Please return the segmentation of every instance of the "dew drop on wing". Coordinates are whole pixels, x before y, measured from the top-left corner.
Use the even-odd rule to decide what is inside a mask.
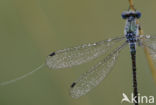
[[[73,88],[76,84],[74,81],[70,87]]]
[[[54,52],[49,55],[50,56],[54,56],[55,54],[55,52]]]

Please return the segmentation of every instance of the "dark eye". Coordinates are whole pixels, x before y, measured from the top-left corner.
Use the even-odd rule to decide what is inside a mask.
[[[127,12],[123,12],[121,15],[123,19],[127,19],[127,18],[129,14]]]
[[[137,11],[135,13],[137,19],[138,17],[138,20],[141,16],[141,12]]]

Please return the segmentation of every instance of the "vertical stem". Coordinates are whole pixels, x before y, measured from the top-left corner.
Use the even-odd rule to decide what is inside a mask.
[[[133,91],[134,97],[136,101],[135,103],[134,101],[134,105],[139,105],[138,102],[138,94],[137,83],[137,79],[136,66],[136,51],[135,53],[131,53],[132,64],[133,74]]]
[[[147,60],[151,71],[152,72],[152,76],[156,84],[156,66],[155,66],[151,56],[148,48],[147,47],[146,45],[145,47],[145,42],[143,41],[144,50],[146,57]],[[140,35],[144,35],[144,33],[140,25],[139,29],[139,33]]]
[[[130,9],[134,11],[135,9],[133,4],[133,0],[129,0]]]
[[[153,61],[152,60],[152,56],[151,58],[150,53],[147,47],[144,45],[144,50],[146,57],[147,60],[151,71],[152,73],[153,78],[156,84],[156,68]]]

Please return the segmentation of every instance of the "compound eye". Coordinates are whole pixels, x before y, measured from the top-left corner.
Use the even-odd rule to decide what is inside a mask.
[[[137,11],[134,13],[136,14],[136,18],[138,18],[138,20],[141,16],[141,12]]]
[[[123,19],[127,19],[128,15],[128,13],[127,12],[123,12],[121,15]]]

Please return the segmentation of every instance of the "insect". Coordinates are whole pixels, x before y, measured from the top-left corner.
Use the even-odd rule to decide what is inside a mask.
[[[138,20],[141,16],[141,12],[135,10],[131,0],[129,0],[130,2],[130,6],[129,10],[122,13],[122,17],[126,22],[123,35],[115,38],[112,38],[94,43],[85,44],[71,48],[60,50],[53,52],[47,57],[46,62],[31,72],[28,73],[22,76],[12,80],[0,83],[1,86],[9,84],[22,79],[41,69],[41,68],[46,65],[51,69],[55,69],[53,70],[67,68],[86,63],[92,60],[104,55],[108,52],[111,51],[105,58],[98,63],[92,67],[91,66],[90,70],[81,75],[78,79],[71,84],[70,89],[70,93],[73,98],[78,98],[86,94],[102,82],[108,74],[110,72],[117,61],[117,59],[121,51],[124,47],[129,46],[131,57],[132,62],[133,80],[133,88],[134,94],[137,98],[138,91],[137,86],[136,64],[136,50],[137,46],[148,47],[150,54],[155,62],[156,60],[156,37],[151,35],[142,35],[141,31],[141,27],[138,22]],[[118,47],[114,48],[112,47],[115,46],[118,45]],[[135,105],[138,105],[138,103],[135,103]]]
[[[145,46],[149,48],[151,52],[151,56],[155,57],[156,59],[156,38],[155,36],[147,35],[140,35],[141,33],[141,27],[138,23],[138,20],[141,16],[141,12],[135,10],[133,6],[134,5],[131,5],[129,10],[125,12],[122,13],[122,17],[126,22],[125,28],[124,31],[124,36],[123,36],[102,41],[91,44],[86,44],[71,48],[63,49],[64,50],[59,50],[50,54],[47,58],[46,64],[47,64],[49,68],[54,69],[59,69],[71,67],[73,66],[82,64],[94,59],[102,55],[103,55],[115,45],[123,40],[125,40],[123,43],[116,48],[107,56],[101,61],[90,69],[89,71],[85,73],[70,86],[71,90],[70,91],[71,96],[74,98],[78,98],[86,94],[91,90],[101,83],[104,78],[106,77],[113,67],[117,60],[119,54],[123,48],[127,45],[129,45],[132,63],[133,77],[133,86],[134,96],[138,97],[137,96],[138,93],[137,86],[136,63],[136,46]],[[138,103],[135,103],[135,105],[138,105]],[[138,101],[138,98],[135,99]],[[130,4],[131,2],[131,0],[130,0]]]
[[[46,62],[49,68],[54,69],[59,69],[71,67],[73,66],[82,64],[94,59],[102,55],[103,55],[115,45],[123,40],[125,40],[123,43],[116,48],[107,56],[101,61],[96,65],[92,67],[89,71],[85,73],[70,86],[71,90],[70,91],[71,96],[74,98],[78,98],[86,94],[91,90],[101,83],[104,78],[106,77],[113,67],[117,60],[119,54],[123,48],[127,45],[129,45],[132,63],[133,79],[133,86],[134,96],[138,97],[137,96],[138,92],[137,85],[136,64],[136,46],[141,46],[145,47],[145,46],[149,48],[151,52],[151,56],[156,60],[156,38],[155,36],[147,35],[141,35],[141,27],[138,23],[138,20],[141,16],[141,12],[135,10],[132,4],[130,8],[128,11],[122,13],[122,17],[126,22],[125,28],[124,31],[124,36],[123,36],[102,41],[91,44],[86,44],[71,48],[68,48],[63,50],[59,50],[50,54],[47,58],[47,62]],[[135,105],[138,105],[138,103],[135,103]],[[138,101],[138,98],[135,99]]]

